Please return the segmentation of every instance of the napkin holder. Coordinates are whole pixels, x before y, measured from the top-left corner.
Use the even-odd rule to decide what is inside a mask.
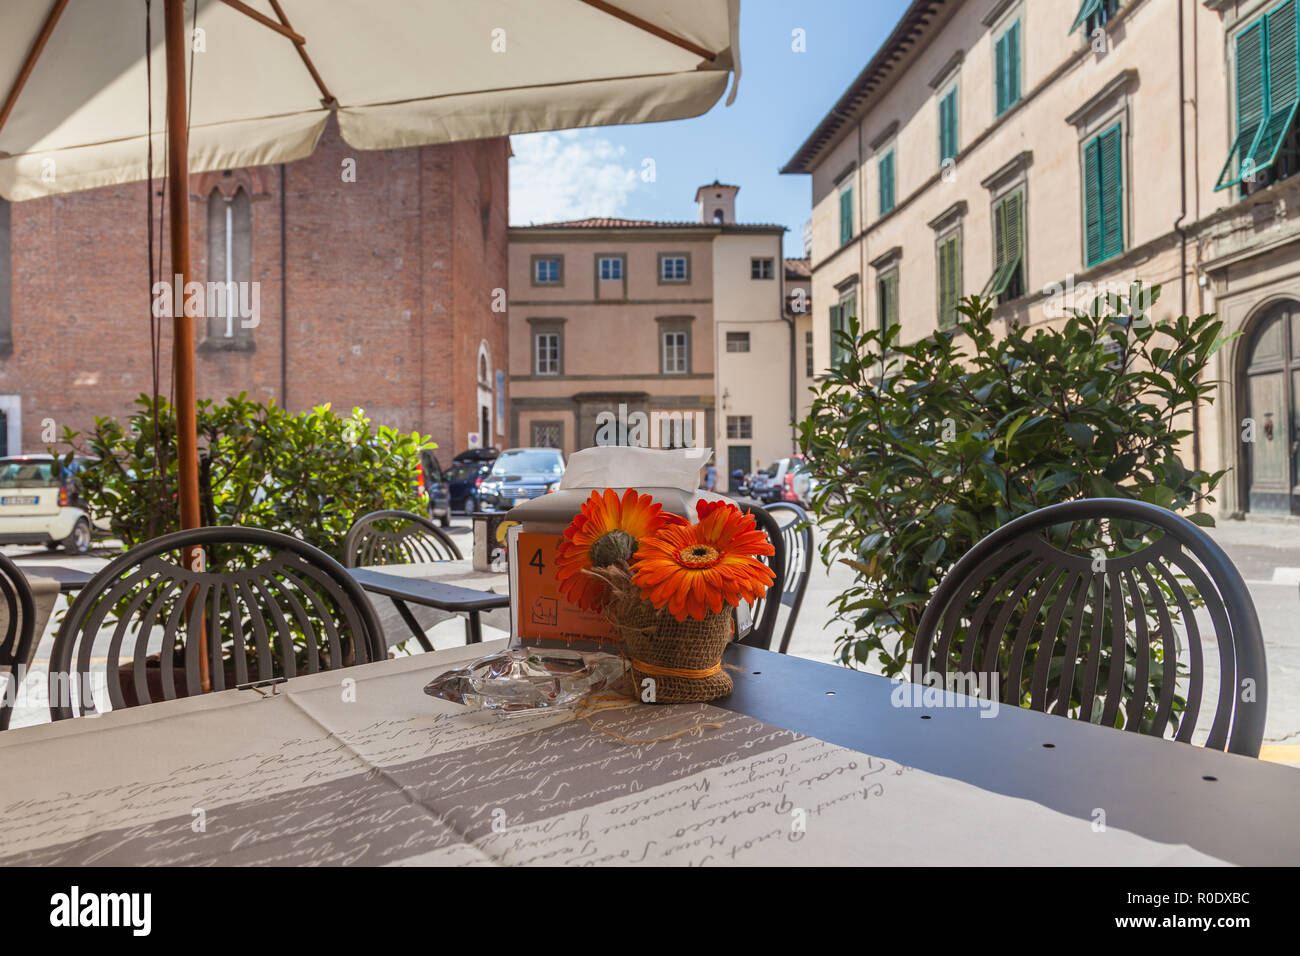
[[[620,640],[617,632],[599,612],[582,610],[563,597],[554,578],[554,555],[561,536],[593,492],[609,488],[621,495],[630,487],[659,503],[665,511],[695,522],[698,500],[729,500],[724,496],[698,488],[700,471],[711,456],[711,449],[655,450],[624,446],[602,446],[573,453],[558,491],[515,505],[505,517],[515,524],[509,528],[507,554],[511,588],[512,643],[539,646],[560,646],[591,650],[609,650]]]

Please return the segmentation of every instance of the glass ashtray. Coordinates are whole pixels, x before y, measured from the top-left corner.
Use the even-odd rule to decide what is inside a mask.
[[[540,710],[573,706],[588,696],[612,686],[623,676],[627,664],[620,655],[564,649],[521,646],[483,657],[465,666],[443,673],[424,687],[425,694],[475,709],[489,710],[508,716],[516,716]]]

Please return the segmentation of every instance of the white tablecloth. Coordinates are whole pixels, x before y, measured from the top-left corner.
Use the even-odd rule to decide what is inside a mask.
[[[651,743],[625,743],[568,714],[506,719],[429,698],[421,687],[441,670],[502,646],[498,643],[416,656],[295,679],[264,699],[255,691],[232,691],[0,734],[0,814],[0,864],[775,864],[1201,864],[1218,862],[1184,846],[1165,845],[1016,799],[796,734],[706,705],[637,706],[590,715],[599,727],[639,741],[703,724],[717,724],[674,739]]]

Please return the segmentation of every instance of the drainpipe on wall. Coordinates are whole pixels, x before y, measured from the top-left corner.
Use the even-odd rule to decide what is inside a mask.
[[[1180,164],[1180,214],[1173,226],[1179,237],[1180,270],[1179,274],[1180,288],[1180,315],[1187,315],[1187,238],[1183,223],[1187,216],[1187,178],[1184,19],[1185,0],[1179,0],[1177,40],[1178,46],[1179,146]],[[1201,447],[1199,402],[1192,405],[1193,471],[1201,470],[1202,451]],[[1204,507],[1198,499],[1195,510],[1200,513]],[[1199,383],[1199,373],[1196,378]]]
[[[784,254],[784,232],[777,236],[778,249],[774,267],[779,269],[778,302],[779,315],[788,326],[789,334],[789,407],[791,427],[791,451],[798,450],[797,436],[798,434],[797,367],[796,347],[797,349],[796,317],[789,313],[786,304]]]

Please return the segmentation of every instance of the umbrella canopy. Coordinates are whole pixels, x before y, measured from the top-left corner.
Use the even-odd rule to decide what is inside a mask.
[[[197,26],[183,57],[189,74],[189,173],[292,161],[310,155],[333,112],[344,140],[357,149],[384,149],[564,128],[671,120],[702,114],[720,98],[738,61],[739,0],[314,0],[196,0],[185,4],[185,31]],[[0,8],[0,196],[14,200],[146,179],[147,114],[144,0],[6,0]],[[155,177],[164,172],[165,79],[164,0],[151,4]]]
[[[333,112],[344,140],[356,149],[386,149],[563,128],[670,120],[701,114],[718,101],[738,63],[738,0],[262,0],[3,0],[0,20],[0,197],[19,200],[167,175],[170,266],[179,300],[190,276],[188,189],[174,187],[192,173],[292,161],[310,155]],[[180,524],[189,529],[200,524],[192,316],[172,317]],[[199,639],[202,689],[210,689],[204,634]],[[199,571],[205,557],[191,547],[185,564]]]

